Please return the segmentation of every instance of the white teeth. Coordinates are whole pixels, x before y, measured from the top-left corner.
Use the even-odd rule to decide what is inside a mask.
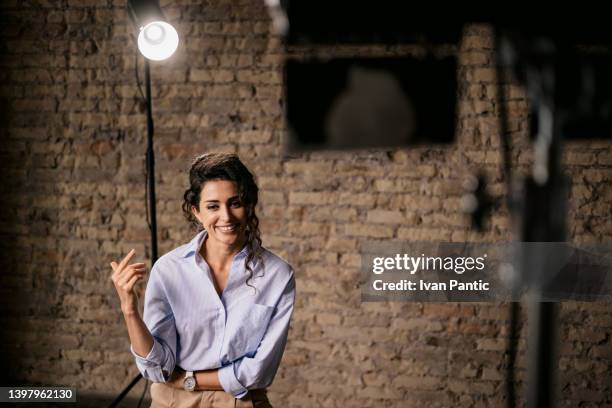
[[[231,232],[235,230],[236,228],[235,224],[230,226],[216,227],[216,228],[222,232]]]

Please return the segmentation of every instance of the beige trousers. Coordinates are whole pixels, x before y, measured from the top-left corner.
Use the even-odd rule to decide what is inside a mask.
[[[244,398],[238,399],[223,391],[197,391],[191,392],[171,387],[163,383],[152,383],[150,389],[152,400],[151,408],[272,408],[267,398],[266,390],[250,390]]]

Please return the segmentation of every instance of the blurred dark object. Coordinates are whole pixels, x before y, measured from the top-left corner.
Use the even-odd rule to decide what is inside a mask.
[[[128,0],[127,5],[128,14],[134,25],[138,29],[153,21],[166,21],[165,17],[160,7],[159,0]]]
[[[364,148],[379,146],[392,147],[428,143],[453,143],[455,133],[455,110],[457,86],[455,57],[418,59],[413,57],[399,58],[353,59],[335,59],[327,62],[319,61],[287,61],[285,68],[286,114],[290,129],[289,150]]]
[[[609,28],[608,14],[602,2],[581,2],[580,4],[521,0],[507,3],[502,7],[492,1],[471,1],[467,2],[445,1],[411,2],[403,0],[360,0],[346,1],[300,0],[266,0],[273,18],[284,18],[288,24],[283,24],[288,44],[380,43],[390,43],[424,41],[431,43],[457,43],[461,36],[464,24],[482,22],[490,23],[505,30],[517,30],[523,33],[552,35],[567,43],[612,43],[612,32]]]
[[[588,55],[586,56],[576,56],[561,64],[562,69],[558,73],[559,113],[564,119],[561,128],[561,134],[564,139],[603,138],[608,138],[612,136],[612,57],[608,55]]]
[[[281,1],[289,26],[287,38],[289,44],[298,44],[311,43],[320,44],[341,42],[348,43],[386,43],[409,42],[424,40],[434,43],[454,43],[460,39],[464,20],[468,17],[467,8],[461,3],[450,3],[444,6],[445,10],[434,10],[433,4],[425,4],[421,2],[393,1],[330,1]]]
[[[555,60],[557,92],[556,101],[560,132],[565,139],[608,138],[612,136],[612,58],[608,49],[612,42],[612,35],[607,16],[600,3],[584,2],[577,5],[550,2],[516,1],[499,8],[495,3],[480,1],[466,2],[412,2],[388,0],[376,1],[359,0],[326,2],[318,0],[267,0],[274,25],[284,34],[288,45],[339,44],[345,43],[372,44],[420,44],[428,51],[437,44],[459,44],[466,24],[482,22],[491,24],[497,36],[503,38],[504,49],[498,49],[498,60],[513,72],[520,83],[527,85],[527,72]],[[287,66],[286,71],[308,83],[300,85],[306,88],[316,88],[326,81],[323,76],[332,75],[341,83],[354,82],[360,75],[344,78],[339,73],[343,68],[339,65],[329,64],[311,62],[303,65],[301,71],[294,66]],[[381,60],[377,69],[386,70],[399,81],[410,81],[415,70],[393,71]],[[325,89],[316,100],[314,92],[307,92],[311,108],[316,103],[329,105],[329,95],[322,99]],[[377,143],[373,140],[368,144],[357,143],[346,147],[390,146],[384,138]],[[286,81],[288,97],[303,90],[292,90],[297,81]],[[445,139],[445,135],[436,136],[437,127],[429,127],[429,137]],[[314,122],[320,120],[321,112],[315,108]],[[322,134],[310,133],[309,138],[327,138]],[[537,131],[539,123],[533,122],[531,128]],[[419,103],[414,103],[415,109],[420,109]],[[297,119],[294,112],[289,119]],[[361,62],[356,58],[351,65]],[[303,127],[297,125],[298,134]],[[539,117],[532,111],[532,118]],[[348,59],[341,64],[349,65]],[[531,107],[537,109],[535,102]]]
[[[541,101],[541,93],[538,87],[545,86],[536,80],[530,78],[531,72],[539,71],[546,67],[554,67],[554,78],[556,86],[553,95],[558,129],[563,139],[599,139],[612,137],[612,56],[607,47],[587,46],[569,46],[558,38],[547,36],[534,37],[523,33],[512,33],[502,36],[499,53],[502,64],[509,68],[517,80],[526,86],[530,103],[530,127],[532,140],[536,138],[541,129],[540,116],[537,111]]]
[[[484,231],[484,228],[486,219],[490,214],[495,202],[493,198],[488,193],[486,187],[486,179],[483,173],[476,176],[470,176],[465,180],[464,185],[466,192],[462,198],[463,211],[470,216],[472,226],[479,231]]]

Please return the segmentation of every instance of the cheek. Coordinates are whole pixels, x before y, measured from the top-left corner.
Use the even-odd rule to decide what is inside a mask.
[[[212,225],[216,223],[217,219],[217,217],[211,216],[209,216],[204,219],[205,224]]]
[[[247,218],[247,211],[244,209],[240,209],[236,214],[237,218],[241,220],[243,223],[246,222]]]
[[[200,214],[199,219],[202,224],[206,226],[214,222],[214,218],[211,214],[207,214],[203,212],[201,213]]]

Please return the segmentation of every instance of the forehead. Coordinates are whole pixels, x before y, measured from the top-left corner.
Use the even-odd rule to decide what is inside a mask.
[[[213,180],[211,181],[207,181],[203,186],[201,193],[201,200],[217,200],[221,201],[238,195],[238,189],[236,183],[226,180]]]

